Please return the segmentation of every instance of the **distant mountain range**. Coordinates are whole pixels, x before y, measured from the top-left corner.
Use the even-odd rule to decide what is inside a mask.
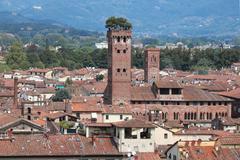
[[[52,23],[60,25],[66,25],[80,29],[104,32],[104,23],[108,16],[122,16],[128,18],[133,24],[135,33],[160,35],[181,36],[217,36],[236,35],[240,34],[239,4],[237,0],[158,0],[0,0],[0,7],[2,12],[0,15],[0,23],[20,23],[32,21],[39,21],[43,23]],[[7,14],[11,12],[11,16]]]

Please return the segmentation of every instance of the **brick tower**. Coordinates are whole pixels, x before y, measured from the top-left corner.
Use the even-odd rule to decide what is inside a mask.
[[[131,38],[132,34],[130,28],[129,30],[123,29],[109,29],[107,33],[108,45],[108,82],[107,87],[105,91],[104,98],[106,103],[114,105],[125,104],[129,102],[131,95],[130,96],[131,80]]]
[[[152,84],[154,81],[158,81],[159,80],[159,76],[160,60],[160,49],[156,48],[149,48],[145,50],[145,63],[144,72],[145,82]]]

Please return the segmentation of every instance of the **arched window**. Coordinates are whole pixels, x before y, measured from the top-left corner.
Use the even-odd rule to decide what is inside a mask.
[[[194,118],[194,115],[192,111],[191,113],[191,120],[195,119]]]
[[[191,116],[190,112],[188,112],[188,118],[187,119],[189,120]]]
[[[198,119],[197,118],[197,113],[195,111],[194,116],[194,120]]]
[[[218,118],[218,113],[215,113],[215,118]]]
[[[126,42],[127,39],[124,35],[123,40],[123,42]]]
[[[179,116],[179,113],[177,112],[178,113],[174,112],[174,120],[178,120]]]
[[[117,40],[117,42],[120,42],[120,37],[118,35]]]
[[[162,114],[162,119],[165,119],[165,115],[163,111]]]
[[[225,117],[227,117],[227,112],[225,112]]]
[[[31,114],[31,108],[27,108],[28,112],[28,114]]]
[[[210,119],[212,119],[212,113],[210,113]]]
[[[224,112],[222,112],[222,117],[224,117]]]
[[[167,119],[168,115],[167,111],[165,114],[165,121]]]
[[[203,113],[201,111],[200,113],[200,119],[204,118],[203,117]]]
[[[184,116],[185,121],[187,118],[187,113],[185,111]]]

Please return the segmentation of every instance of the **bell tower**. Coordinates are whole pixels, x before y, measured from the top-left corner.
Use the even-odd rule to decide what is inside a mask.
[[[156,48],[147,48],[145,51],[145,61],[144,72],[145,82],[152,84],[154,82],[159,80],[160,62],[160,49]]]
[[[125,104],[129,102],[131,97],[130,93],[131,83],[131,40],[132,34],[131,29],[118,28],[116,29],[109,28],[108,33],[107,31],[108,47],[108,82],[107,87],[104,94],[105,103],[106,103],[114,105]]]

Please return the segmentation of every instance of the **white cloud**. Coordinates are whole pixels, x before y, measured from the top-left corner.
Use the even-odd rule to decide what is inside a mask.
[[[35,6],[31,7],[36,10],[42,10],[42,6],[33,5]]]

